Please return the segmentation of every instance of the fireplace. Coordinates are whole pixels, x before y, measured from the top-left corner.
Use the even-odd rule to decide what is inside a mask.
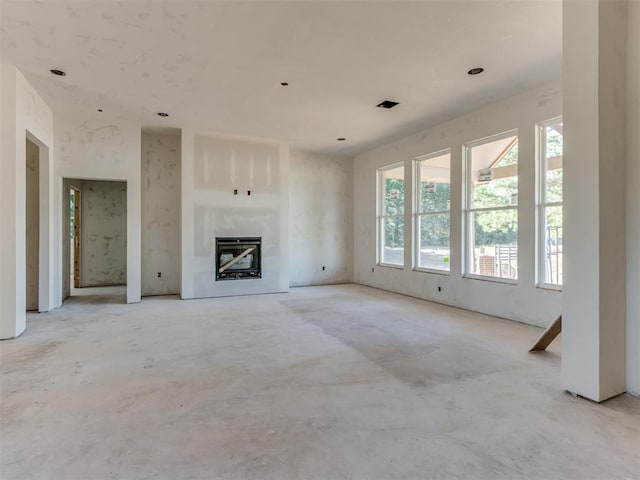
[[[256,279],[261,277],[261,237],[216,237],[216,281],[221,280]]]

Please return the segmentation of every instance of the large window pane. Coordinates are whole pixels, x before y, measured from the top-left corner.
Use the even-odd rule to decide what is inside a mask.
[[[402,215],[404,212],[404,165],[381,171],[383,193],[382,216]]]
[[[517,208],[500,210],[476,212],[470,213],[471,243],[473,250],[470,260],[472,264],[468,267],[473,274],[511,279],[518,279],[517,224]]]
[[[544,147],[545,151],[545,174],[546,172],[544,199],[544,203],[562,202],[563,198],[563,145],[562,122],[544,127],[545,141]]]
[[[538,215],[538,250],[539,254],[538,277],[538,283],[543,286],[560,286],[563,282],[563,215],[562,211],[563,191],[563,124],[561,118],[539,124],[540,144],[538,163],[540,167],[540,174],[537,179],[539,192]]]
[[[419,177],[418,192],[419,197],[418,208],[418,213],[449,211],[450,207],[450,153],[447,151],[446,153],[425,159],[418,162],[418,172]]]
[[[544,218],[545,218],[544,233],[544,240],[545,244],[544,249],[545,254],[544,257],[545,283],[550,284],[562,285],[563,281],[563,254],[563,213],[562,206],[545,207]]]
[[[518,201],[518,140],[517,135],[509,136],[471,147],[469,150],[470,160],[469,166],[470,170],[470,180],[468,184],[470,191],[470,209],[498,207],[513,205],[517,205]]]
[[[381,262],[389,264],[400,265],[404,264],[404,218],[382,218],[382,237]]]
[[[439,214],[423,215],[419,217],[419,236],[418,267],[423,268],[436,269],[450,271],[450,215],[447,213]]]

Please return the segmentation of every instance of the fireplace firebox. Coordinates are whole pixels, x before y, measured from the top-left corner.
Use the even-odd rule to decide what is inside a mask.
[[[261,277],[261,237],[216,237],[216,281],[221,280],[256,279]]]

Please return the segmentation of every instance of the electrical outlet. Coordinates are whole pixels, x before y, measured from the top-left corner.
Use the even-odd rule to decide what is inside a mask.
[[[325,271],[326,269],[326,267],[324,266],[322,266],[322,270]]]
[[[162,277],[162,273],[160,272],[157,273],[157,278],[161,278]]]
[[[371,272],[374,272],[374,267],[372,267],[371,270]]]

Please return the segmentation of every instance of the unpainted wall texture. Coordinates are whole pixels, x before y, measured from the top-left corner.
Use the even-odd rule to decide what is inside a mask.
[[[180,293],[180,173],[181,139],[179,133],[175,135],[142,132],[142,151],[141,157],[142,173],[142,218],[143,222],[142,237],[142,295],[163,295]]]
[[[82,287],[126,284],[126,274],[127,252],[126,248],[127,228],[126,208],[127,202],[127,182],[103,181],[95,181],[85,180],[82,185],[81,196],[81,274],[80,278]]]
[[[290,286],[301,286],[351,282],[353,267],[353,158],[315,154],[296,151],[291,151],[290,159]]]
[[[36,144],[27,139],[26,142],[26,311],[38,310],[39,304],[39,149]]]

